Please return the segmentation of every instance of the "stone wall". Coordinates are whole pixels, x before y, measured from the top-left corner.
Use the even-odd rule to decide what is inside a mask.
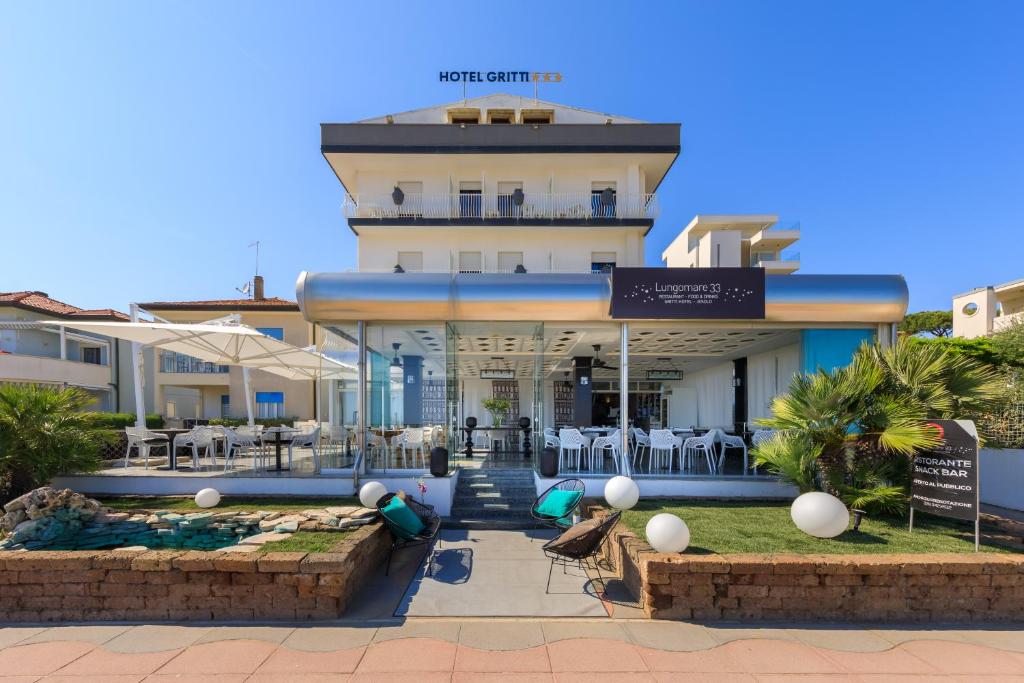
[[[359,528],[340,539],[335,553],[253,553],[171,550],[22,551],[0,554],[0,621],[9,622],[146,621],[285,619],[334,619],[343,614],[356,590],[378,571],[391,543],[390,533],[378,522]]]
[[[641,599],[645,614],[654,619],[741,620],[913,621],[917,622],[1024,621],[1024,555],[1020,554],[762,555],[710,555],[658,553],[620,523],[603,546],[603,553],[632,592]],[[597,517],[605,514],[604,510],[591,510]]]

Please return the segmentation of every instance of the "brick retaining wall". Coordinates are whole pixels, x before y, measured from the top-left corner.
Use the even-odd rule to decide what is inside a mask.
[[[631,591],[640,598],[645,614],[654,619],[747,620],[912,621],[919,622],[1024,621],[1024,555],[1016,554],[758,555],[711,555],[657,553],[646,543],[619,523],[602,550]],[[598,517],[607,513],[602,510],[591,510]]]
[[[140,552],[117,550],[95,551],[45,551],[0,553],[0,622],[233,620],[268,619],[335,619],[344,612],[357,588],[380,567],[391,543],[390,533],[378,522],[360,528],[341,539],[336,552],[322,553],[283,552],[253,553],[159,550]]]

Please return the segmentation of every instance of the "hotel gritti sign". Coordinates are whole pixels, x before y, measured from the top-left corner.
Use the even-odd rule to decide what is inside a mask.
[[[446,83],[524,83],[528,82],[541,83],[557,83],[562,81],[562,76],[560,72],[501,71],[439,71],[439,81]]]
[[[616,267],[612,273],[611,317],[617,319],[763,319],[765,315],[765,270],[760,268],[643,268]]]

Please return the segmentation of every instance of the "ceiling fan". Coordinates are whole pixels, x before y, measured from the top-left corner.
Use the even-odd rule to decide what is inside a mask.
[[[592,362],[592,367],[595,369],[600,369],[612,371],[618,370],[619,368],[610,366],[603,360],[599,356],[601,348],[601,344],[595,344],[591,346],[596,354]]]

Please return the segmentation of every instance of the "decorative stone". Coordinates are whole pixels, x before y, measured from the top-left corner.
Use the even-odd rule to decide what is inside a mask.
[[[274,527],[275,532],[282,533],[289,533],[297,531],[299,526],[299,522],[295,521],[290,521],[286,522],[280,523]]]
[[[245,538],[240,544],[256,546],[263,545],[264,543],[285,540],[292,537],[292,533],[265,533]]]

